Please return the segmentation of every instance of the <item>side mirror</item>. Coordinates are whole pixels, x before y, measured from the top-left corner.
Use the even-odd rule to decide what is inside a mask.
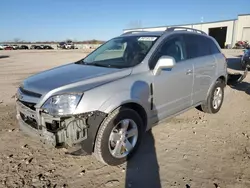
[[[162,69],[166,68],[170,68],[170,69],[174,67],[176,63],[174,58],[169,56],[164,56],[160,57],[156,64],[155,69],[154,67],[153,74],[155,75],[159,75]]]

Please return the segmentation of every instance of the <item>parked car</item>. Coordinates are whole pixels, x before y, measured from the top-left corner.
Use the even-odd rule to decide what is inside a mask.
[[[8,45],[7,44],[4,48],[4,50],[13,50],[14,48],[12,46]]]
[[[98,160],[109,165],[119,165],[130,159],[137,150],[145,132],[162,121],[196,107],[204,112],[214,114],[219,112],[224,100],[224,90],[228,77],[226,60],[216,40],[201,31],[188,28],[173,27],[161,32],[129,32],[116,37],[103,44],[86,57],[75,62],[45,71],[24,80],[18,89],[16,97],[17,115],[21,130],[41,140],[45,143],[57,147],[67,147],[70,154],[75,155],[81,155],[83,151],[95,155]]]
[[[43,48],[39,45],[31,45],[30,49],[41,49]]]
[[[35,49],[36,47],[36,45],[32,45],[31,44],[30,49]]]
[[[55,49],[49,45],[45,45],[44,44],[43,49]]]
[[[2,44],[1,46],[0,44],[0,49],[5,50],[6,47],[8,47],[10,46],[6,44]]]
[[[70,41],[62,42],[60,42],[57,46],[57,48],[62,49],[75,49],[75,47],[72,41],[68,40]]]
[[[27,50],[25,49],[29,49],[30,48],[26,45],[21,45],[21,47],[20,45],[18,49],[22,49],[20,50],[24,49]]]
[[[57,46],[57,48],[61,49],[65,49],[65,42],[60,42]]]
[[[243,69],[250,68],[250,49],[246,49],[246,51],[245,49],[241,59],[241,64]]]
[[[14,50],[20,49],[19,48],[19,46],[17,45],[12,45],[13,49]]]

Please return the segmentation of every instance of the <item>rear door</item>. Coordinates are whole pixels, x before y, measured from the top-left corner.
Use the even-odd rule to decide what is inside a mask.
[[[205,36],[194,34],[185,34],[185,35],[184,39],[186,44],[187,50],[187,58],[193,62],[194,66],[194,78],[193,95],[192,100],[193,98],[193,104],[196,104],[205,100],[206,98],[207,93],[211,84],[216,73],[216,60],[214,56],[211,52],[210,50],[210,46],[207,40],[210,40]]]

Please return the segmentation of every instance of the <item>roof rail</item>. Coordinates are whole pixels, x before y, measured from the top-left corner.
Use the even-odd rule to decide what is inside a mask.
[[[206,35],[207,35],[205,32],[200,30],[186,27],[170,27],[165,30],[166,31],[175,31],[177,29],[185,30],[186,31],[190,31],[203,34]]]
[[[122,34],[120,35],[126,35],[135,33],[148,32],[146,31],[140,31],[134,30],[136,31],[129,31]]]

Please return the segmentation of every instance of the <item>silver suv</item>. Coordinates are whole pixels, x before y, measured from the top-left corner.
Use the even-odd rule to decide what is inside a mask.
[[[71,155],[94,154],[98,160],[109,165],[118,165],[123,163],[131,157],[137,149],[144,133],[163,120],[177,115],[194,107],[207,113],[216,113],[220,110],[224,96],[224,90],[227,80],[227,65],[226,60],[218,44],[213,38],[198,30],[187,28],[169,28],[164,32],[129,32],[108,41],[84,58],[76,62],[54,68],[29,77],[21,85],[18,89],[16,98],[17,114],[21,130],[49,145],[56,147],[66,147]]]

